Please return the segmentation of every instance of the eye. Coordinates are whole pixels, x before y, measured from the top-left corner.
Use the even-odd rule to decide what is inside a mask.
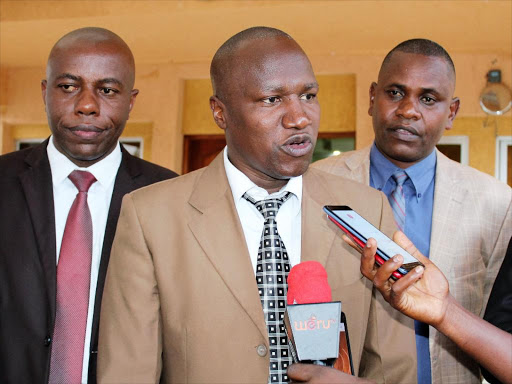
[[[401,91],[392,89],[392,90],[387,91],[388,94],[393,98],[398,98],[402,96],[402,95]]]
[[[62,89],[64,92],[69,93],[70,93],[78,89],[78,87],[72,84],[59,84],[58,87]]]
[[[303,94],[299,97],[303,100],[307,100],[308,101],[312,100],[316,98],[316,94],[312,93],[305,93],[307,94]]]
[[[110,88],[102,88],[101,87],[100,92],[106,95],[112,95],[118,92],[117,90]]]
[[[267,104],[274,104],[281,100],[280,99],[280,98],[276,96],[269,96],[271,97],[264,98],[262,101]]]
[[[433,98],[428,96],[423,96],[421,99],[422,102],[427,105],[432,105],[437,101]]]

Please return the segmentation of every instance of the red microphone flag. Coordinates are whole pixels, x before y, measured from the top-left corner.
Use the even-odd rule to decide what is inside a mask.
[[[306,261],[298,264],[290,270],[287,281],[288,285],[287,301],[288,305],[299,304],[323,303],[332,301],[331,289],[328,282],[327,273],[321,263],[314,261]]]

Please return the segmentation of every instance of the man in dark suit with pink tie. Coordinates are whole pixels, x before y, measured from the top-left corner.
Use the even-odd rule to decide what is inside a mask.
[[[134,88],[135,70],[133,55],[124,41],[114,33],[100,28],[84,28],[70,32],[60,39],[50,52],[45,79],[40,84],[52,135],[41,144],[32,148],[0,156],[0,383],[59,383],[96,382],[96,366],[99,314],[106,272],[122,199],[125,194],[141,187],[177,176],[174,172],[132,156],[118,142],[138,93]]]

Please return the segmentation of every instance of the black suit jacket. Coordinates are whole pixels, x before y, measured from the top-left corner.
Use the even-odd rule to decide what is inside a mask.
[[[510,333],[512,333],[512,239],[511,239],[503,262],[492,289],[486,309],[484,319],[501,329]],[[482,372],[486,380],[493,384],[499,383],[501,382],[497,379],[486,370],[482,368]]]
[[[56,294],[56,242],[53,193],[51,172],[46,150],[48,140],[36,147],[0,156],[0,383],[48,383],[51,343],[55,318]],[[177,176],[174,172],[132,156],[122,149],[122,161],[117,174],[106,225],[98,278],[91,339],[91,353],[89,367],[89,383],[94,384],[96,380],[96,367],[100,308],[107,267],[123,196],[131,191],[150,184]]]

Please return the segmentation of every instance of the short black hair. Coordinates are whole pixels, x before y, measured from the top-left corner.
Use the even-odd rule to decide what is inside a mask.
[[[395,52],[400,52],[424,55],[425,56],[430,56],[443,58],[446,61],[453,72],[455,78],[455,67],[453,62],[449,54],[442,46],[435,42],[427,39],[421,38],[416,38],[414,39],[407,40],[399,44],[395,47],[387,54],[382,63],[381,68],[385,66],[390,60],[392,56]]]
[[[222,99],[222,92],[219,87],[223,83],[225,75],[231,70],[229,65],[227,65],[229,60],[240,46],[243,42],[278,37],[282,37],[294,40],[291,36],[284,32],[276,28],[261,26],[256,26],[244,30],[234,35],[224,42],[216,52],[212,60],[210,68],[210,74],[214,95],[221,99]]]

